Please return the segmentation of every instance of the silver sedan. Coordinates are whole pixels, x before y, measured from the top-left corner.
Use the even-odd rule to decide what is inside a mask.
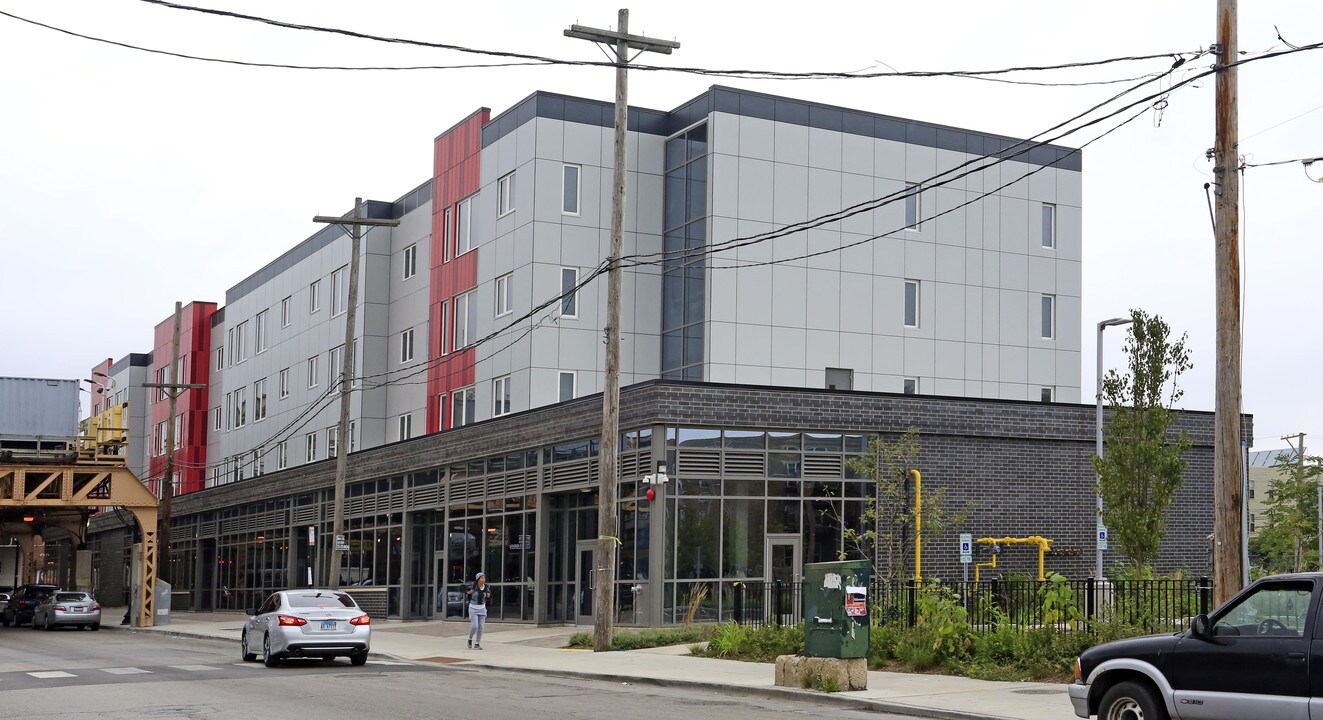
[[[31,625],[34,630],[39,629],[52,630],[61,625],[74,627],[80,629],[86,627],[92,630],[99,630],[101,621],[101,608],[93,596],[84,592],[62,591],[53,593],[41,601],[34,610]]]
[[[267,667],[274,667],[287,658],[317,658],[328,660],[341,656],[348,657],[353,665],[359,666],[365,663],[369,652],[371,631],[370,618],[347,593],[327,589],[282,590],[272,594],[259,608],[246,610],[249,617],[244,626],[241,642],[241,655],[244,662],[254,662],[260,652]]]

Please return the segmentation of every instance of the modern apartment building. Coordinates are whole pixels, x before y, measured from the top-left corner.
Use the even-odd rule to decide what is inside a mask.
[[[91,395],[89,418],[83,421],[83,435],[96,439],[103,452],[125,456],[127,467],[140,478],[146,478],[151,451],[150,439],[154,435],[148,423],[150,398],[148,389],[142,383],[151,382],[152,353],[130,353],[117,361],[108,358],[91,369],[89,388]]]
[[[795,577],[804,562],[833,559],[846,549],[840,525],[858,522],[868,486],[850,466],[873,434],[922,429],[925,486],[947,487],[952,504],[974,503],[965,531],[995,536],[1045,534],[1055,538],[1054,570],[1088,573],[1093,549],[1092,407],[1080,403],[1081,158],[1075,150],[724,87],[713,87],[672,111],[630,108],[622,315],[621,622],[672,623],[691,592],[710,584],[703,618],[729,617],[733,581]],[[245,608],[271,589],[335,573],[373,612],[398,617],[454,616],[452,596],[479,569],[494,580],[502,620],[582,622],[593,614],[584,591],[594,564],[606,288],[596,278],[609,252],[612,138],[609,103],[537,91],[500,115],[480,108],[435,139],[433,176],[395,202],[367,202],[368,217],[399,219],[400,227],[372,229],[363,241],[349,449],[345,565],[334,569],[297,538],[329,536],[341,365],[350,245],[343,228],[329,225],[231,288],[209,320],[205,489],[177,499],[170,543],[175,589],[189,589],[194,608]],[[1199,501],[1211,486],[1211,414],[1190,413],[1183,421],[1197,442],[1161,563],[1192,568],[1205,560],[1210,513]],[[92,544],[103,557],[118,558],[128,538],[103,520]],[[649,499],[638,479],[662,463],[672,478]],[[952,552],[924,562],[937,573],[959,572]]]

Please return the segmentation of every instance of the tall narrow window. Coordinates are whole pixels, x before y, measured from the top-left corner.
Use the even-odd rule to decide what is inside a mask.
[[[576,375],[575,371],[559,371],[559,401],[562,402],[575,398]]]
[[[223,416],[222,409],[220,406],[213,408],[212,412],[213,416],[213,430],[219,431],[223,429]]]
[[[416,273],[417,244],[408,246],[404,249],[402,257],[402,279],[407,280],[414,276]]]
[[[412,418],[411,414],[407,413],[398,416],[398,440],[408,440],[411,436],[411,430]]]
[[[263,310],[256,315],[255,324],[255,353],[260,354],[268,349],[267,327],[268,311]]]
[[[342,267],[332,272],[331,277],[331,312],[332,316],[336,316],[345,312],[347,304],[347,286],[346,282],[347,274],[347,267]]]
[[[290,392],[289,379],[289,368],[284,368],[279,373],[279,397],[283,399],[289,397]]]
[[[310,463],[315,461],[317,456],[317,432],[305,434],[305,462]]]
[[[581,166],[572,164],[564,164],[563,169],[563,192],[562,213],[566,215],[572,215],[576,216],[580,214]]]
[[[220,371],[224,370],[224,365],[225,349],[223,345],[215,350],[215,370]]]
[[[229,358],[228,365],[232,367],[235,361],[234,332],[234,328],[229,328],[227,331],[227,337],[225,346],[227,349],[227,353]]]
[[[246,425],[247,415],[247,388],[240,388],[234,395],[234,412],[235,428],[241,428]]]
[[[451,426],[457,428],[474,422],[475,398],[475,387],[470,387],[457,390],[452,393],[452,403]]]
[[[1041,334],[1043,339],[1055,339],[1055,295],[1045,295],[1041,296],[1041,317],[1042,323]]]
[[[514,210],[514,186],[515,174],[512,172],[498,179],[498,216],[504,216]]]
[[[285,297],[281,302],[281,327],[289,327],[292,321],[292,314],[291,310],[292,304],[292,297]]]
[[[245,341],[247,333],[248,320],[238,324],[235,330],[234,341],[233,360],[236,364],[244,362],[247,358],[246,344]]]
[[[438,339],[440,353],[444,355],[449,353],[450,344],[449,329],[450,325],[449,306],[449,301],[442,301],[440,310],[441,326],[440,336]]]
[[[412,361],[414,357],[414,329],[410,328],[403,331],[400,336],[400,362],[404,363]]]
[[[357,449],[356,436],[356,420],[350,420],[347,437],[349,448],[349,452],[355,452]]]
[[[456,240],[456,246],[455,253],[456,257],[472,250],[472,231],[471,211],[472,197],[460,202],[457,207]]]
[[[1050,249],[1056,247],[1056,205],[1044,203],[1041,210],[1042,234],[1041,244],[1043,248]]]
[[[917,395],[919,392],[919,377],[908,377],[903,379],[903,393],[907,395]]]
[[[280,441],[277,446],[277,461],[278,469],[284,469],[288,467],[288,448],[287,441]]]
[[[326,435],[327,458],[331,458],[336,457],[338,450],[338,425],[327,428]]]
[[[920,199],[921,187],[916,184],[907,184],[905,190],[905,229],[910,230],[918,230],[920,222]]]
[[[476,328],[476,304],[473,300],[473,293],[469,292],[455,297],[454,304],[454,338],[453,349],[458,350],[471,344],[474,339],[472,334]]]
[[[450,262],[452,251],[452,244],[454,239],[453,226],[453,217],[452,208],[448,206],[445,209],[443,217],[444,226],[443,231],[443,262]]]
[[[266,379],[261,379],[254,382],[254,421],[260,421],[265,419],[267,414],[267,406]]]
[[[328,357],[328,381],[331,386],[336,386],[343,371],[344,351],[344,346],[340,345],[331,350]]]
[[[312,282],[309,286],[309,309],[310,313],[316,313],[321,309],[320,288],[320,280]]]
[[[915,328],[919,327],[920,318],[919,293],[920,282],[916,280],[906,280],[904,283],[904,314],[903,319],[905,327]]]
[[[232,393],[228,392],[225,395],[224,407],[225,417],[225,428],[227,431],[233,427],[232,408],[233,410],[232,399]]]
[[[313,356],[307,360],[307,382],[309,388],[317,387],[319,383],[318,372],[318,356]]]
[[[511,376],[505,376],[500,378],[496,378],[493,383],[493,416],[499,416],[510,413],[511,408]]]
[[[512,296],[513,274],[506,274],[496,279],[495,284],[495,315],[498,317],[508,314],[512,312]]]
[[[578,318],[577,302],[578,268],[561,268],[561,316],[567,318]]]
[[[436,418],[437,422],[436,426],[438,430],[442,430],[446,428],[445,422],[446,402],[446,397],[445,393],[439,393],[437,396],[437,401],[436,406],[437,410],[437,414]]]

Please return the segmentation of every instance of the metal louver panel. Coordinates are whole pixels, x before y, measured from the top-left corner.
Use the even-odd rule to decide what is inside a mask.
[[[824,478],[841,479],[843,475],[843,461],[840,455],[820,455],[806,454],[804,458],[803,473],[804,478]]]
[[[761,477],[766,476],[766,455],[762,453],[752,453],[748,454],[727,452],[724,457],[722,468],[723,474],[728,475],[756,476]]]
[[[588,461],[581,461],[572,463],[565,463],[554,465],[549,469],[549,485],[554,488],[588,483],[590,478],[590,470]]]
[[[683,450],[678,453],[676,474],[685,476],[700,475],[719,476],[721,469],[721,454],[719,450]]]
[[[318,515],[319,505],[309,505],[295,508],[292,512],[294,524],[299,524],[315,522],[319,519]]]

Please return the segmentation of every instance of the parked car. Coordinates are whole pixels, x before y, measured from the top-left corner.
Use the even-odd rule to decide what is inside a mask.
[[[1266,577],[1252,584],[1210,614],[1193,617],[1188,630],[1176,634],[1134,638],[1100,645],[1083,652],[1075,662],[1076,681],[1068,687],[1075,714],[1085,718],[1095,714],[1104,720],[1186,718],[1205,720],[1243,720],[1247,718],[1310,718],[1316,678],[1323,675],[1323,646],[1323,626],[1319,626],[1318,610],[1323,594],[1323,572]]]
[[[39,629],[52,630],[61,625],[72,626],[78,629],[89,628],[94,631],[99,630],[101,621],[101,608],[91,594],[83,592],[61,591],[48,596],[35,608],[31,622],[34,630]]]
[[[354,666],[365,664],[370,647],[371,626],[369,617],[347,593],[326,589],[282,590],[273,594],[258,608],[245,610],[251,617],[246,621],[241,638],[241,657],[246,662],[254,662],[260,652],[267,667],[274,667],[286,659],[301,657],[329,660],[339,656],[348,657]]]
[[[40,584],[20,585],[13,591],[0,614],[0,625],[7,626],[12,624],[16,627],[32,620],[34,610],[43,598],[61,590],[58,585]]]

